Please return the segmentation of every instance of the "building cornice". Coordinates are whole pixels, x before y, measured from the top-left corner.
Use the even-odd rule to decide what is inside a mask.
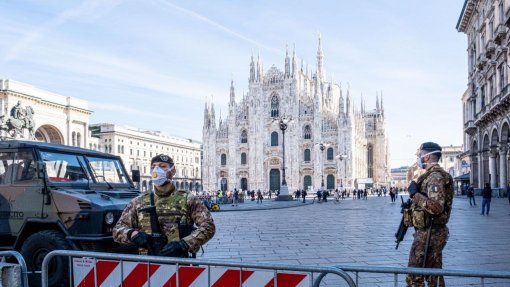
[[[7,90],[1,90],[0,93],[5,93],[6,95],[10,95],[35,101],[35,102],[46,105],[52,107],[65,109],[63,110],[71,110],[89,115],[93,113],[93,111],[70,105],[65,105],[58,103],[42,99],[42,98],[35,96],[15,91]]]
[[[456,29],[460,32],[466,33],[467,32],[467,28],[469,21],[473,15],[475,11],[476,5],[478,1],[479,0],[465,0],[464,5],[463,7],[456,26]]]

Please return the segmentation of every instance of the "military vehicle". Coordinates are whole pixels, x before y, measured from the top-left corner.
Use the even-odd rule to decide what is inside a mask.
[[[133,252],[133,246],[125,246],[114,243],[112,239],[112,229],[118,220],[123,209],[130,200],[139,195],[119,156],[81,148],[32,141],[5,140],[0,142],[0,250],[18,250],[25,258],[30,274],[29,278],[30,286],[40,286],[40,275],[33,272],[41,270],[41,264],[46,254],[53,250],[61,249],[118,252]],[[67,258],[56,258],[50,265],[49,286],[59,286],[68,281],[69,269]]]

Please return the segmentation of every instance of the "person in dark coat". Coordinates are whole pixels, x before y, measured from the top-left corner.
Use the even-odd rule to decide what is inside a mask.
[[[485,186],[482,192],[482,198],[483,196],[482,205],[482,211],[481,215],[489,215],[491,199],[492,197],[492,190],[489,184],[490,183],[485,183]],[[487,209],[484,208],[487,207]]]

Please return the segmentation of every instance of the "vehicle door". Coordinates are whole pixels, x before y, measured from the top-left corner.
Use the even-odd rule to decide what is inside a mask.
[[[42,186],[41,180],[37,179],[36,164],[32,149],[19,149],[15,151],[0,151],[0,229],[0,233],[10,233],[14,235],[19,233],[25,221],[31,218],[41,218],[41,212],[43,203]]]

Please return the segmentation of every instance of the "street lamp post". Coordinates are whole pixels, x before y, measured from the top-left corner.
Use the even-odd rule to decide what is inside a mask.
[[[293,120],[289,117],[283,116],[278,118],[279,122],[279,127],[282,132],[282,146],[283,154],[282,161],[283,159],[282,170],[282,183],[280,188],[280,192],[279,196],[274,200],[278,201],[287,201],[292,200],[292,196],[288,194],[290,193],[289,192],[286,180],[285,158],[285,131],[288,127],[288,124]]]
[[[321,152],[321,187],[321,191],[324,190],[324,157],[323,152],[326,148],[330,146],[330,144],[329,144],[320,143],[316,144],[319,148]]]
[[[345,154],[340,154],[342,155],[337,155],[336,158],[337,158],[341,161],[344,161],[344,180],[343,180],[341,185],[341,189],[343,189],[344,183],[346,186],[346,176],[347,178],[346,163],[347,155]]]
[[[322,142],[321,144],[320,142],[319,147],[321,151],[321,157],[322,161],[321,170],[321,191],[325,190],[324,189],[324,158],[323,151],[324,151],[326,147]]]

